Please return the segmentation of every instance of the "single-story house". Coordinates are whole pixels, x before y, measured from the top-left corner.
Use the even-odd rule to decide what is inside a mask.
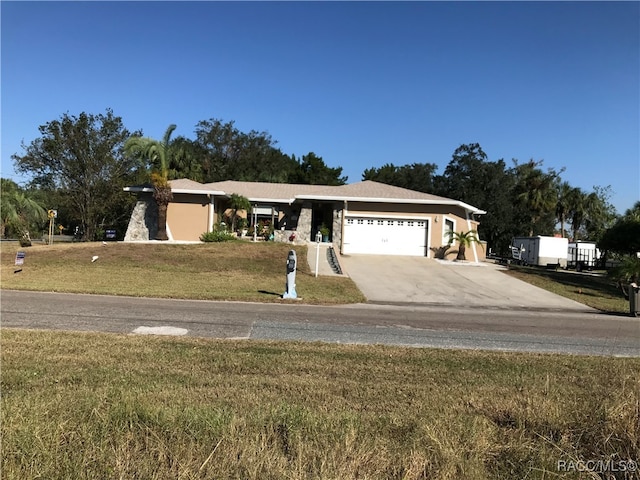
[[[252,221],[261,220],[273,226],[275,240],[301,243],[315,241],[317,233],[323,225],[329,228],[329,240],[342,255],[356,254],[406,255],[434,257],[437,249],[447,244],[449,240],[448,231],[464,232],[477,229],[479,223],[476,217],[486,212],[460,201],[370,181],[338,186],[229,181],[202,184],[188,179],[170,180],[174,198],[167,210],[167,232],[171,241],[198,241],[201,234],[212,230],[229,212],[229,198],[233,193],[246,197],[254,207],[245,217]],[[157,207],[152,197],[152,186],[132,186],[124,189],[137,195],[138,199],[130,220],[124,241],[140,241],[154,239],[157,227]],[[467,251],[467,260],[484,260],[485,252],[474,243]]]

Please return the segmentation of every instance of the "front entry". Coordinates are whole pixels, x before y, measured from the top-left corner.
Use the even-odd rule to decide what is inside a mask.
[[[313,203],[312,208],[312,223],[311,240],[315,242],[316,234],[324,227],[329,230],[327,238],[323,238],[323,241],[332,241],[333,211],[333,204],[329,203]]]

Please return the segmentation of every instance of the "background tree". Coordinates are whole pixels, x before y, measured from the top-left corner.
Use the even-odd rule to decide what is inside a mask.
[[[7,234],[13,237],[22,238],[37,230],[41,230],[47,219],[47,210],[14,182],[4,178],[0,180],[0,232],[2,237],[5,238]]]
[[[341,185],[346,183],[347,177],[342,177],[342,167],[329,168],[322,159],[311,151],[299,161],[293,156],[286,155],[276,147],[277,142],[266,132],[251,131],[246,134],[237,129],[233,121],[226,123],[216,118],[199,122],[196,126],[196,142],[201,153],[200,160],[205,183],[229,180],[291,183]]]
[[[114,226],[124,231],[128,221],[134,199],[123,191],[123,187],[136,182],[139,178],[141,168],[137,162],[124,156],[124,143],[131,134],[124,126],[121,118],[115,116],[109,108],[106,113],[97,115],[82,113],[77,116],[65,114],[58,120],[54,120],[38,127],[41,136],[26,146],[23,142],[24,155],[12,154],[16,171],[31,176],[30,187],[41,189],[55,197],[61,204],[46,207],[66,210],[71,218],[80,226],[85,240],[98,240],[99,231],[106,226]]]
[[[566,230],[565,230],[567,218],[570,208],[570,201],[573,189],[569,183],[558,179],[556,187],[557,188],[556,197],[557,199],[555,212],[557,221],[560,226],[561,231],[561,235],[564,239],[566,236]]]
[[[615,222],[617,217],[615,207],[610,203],[611,193],[611,187],[594,186],[593,191],[588,195],[586,205],[586,216],[584,224],[584,228],[586,239],[597,242],[601,239],[606,229],[611,227]]]
[[[148,137],[135,136],[128,139],[125,145],[125,150],[132,158],[143,159],[149,161],[151,182],[154,190],[153,197],[158,206],[158,226],[156,239],[164,241],[168,239],[166,228],[167,213],[168,205],[173,198],[172,192],[169,182],[170,166],[172,163],[172,154],[176,152],[172,147],[170,140],[171,135],[177,126],[173,123],[167,129],[161,142]]]
[[[543,162],[531,160],[524,164],[519,164],[515,161],[514,172],[516,176],[515,197],[518,203],[520,216],[528,226],[528,235],[532,237],[534,233],[542,235],[549,235],[553,233],[555,222],[555,209],[557,201],[557,190],[555,189],[560,173],[551,168],[545,173],[539,168]]]
[[[253,130],[248,133],[242,132],[235,127],[233,121],[225,122],[218,119],[211,119],[199,122],[196,126],[196,141],[203,153],[201,160],[205,183],[229,180],[275,182],[288,182],[290,175],[297,169],[297,163],[290,157],[284,154],[275,147],[276,143],[267,132],[260,132]]]
[[[290,176],[290,183],[326,185],[342,185],[346,184],[347,177],[341,176],[343,167],[331,168],[326,165],[321,157],[316,156],[314,152],[310,152],[306,155],[304,155],[298,163],[297,167]]]
[[[175,179],[186,178],[198,182],[205,183],[205,177],[204,164],[202,160],[205,157],[206,153],[198,143],[180,135],[171,141],[170,146],[172,152],[169,158],[170,163],[169,166],[168,179]]]
[[[640,252],[640,221],[630,219],[623,217],[610,228],[606,230],[599,244],[601,249],[624,255],[630,255],[635,256],[637,252]]]
[[[413,163],[413,164],[401,166],[396,166],[392,164],[386,164],[379,168],[374,168],[366,169],[362,175],[362,180],[370,180],[426,193],[433,193],[434,189],[434,176],[437,169],[437,165],[430,163]]]
[[[631,209],[626,210],[624,214],[616,221],[614,225],[607,229],[603,235],[599,244],[600,248],[606,250],[625,255],[636,256],[636,252],[640,252],[640,201],[637,201]]]
[[[632,208],[626,210],[623,216],[624,219],[640,222],[640,201],[637,201],[633,206]]]
[[[478,233],[481,238],[487,241],[493,250],[499,252],[506,252],[513,236],[518,234],[518,226],[514,219],[514,213],[515,205],[513,200],[515,183],[515,175],[506,168],[505,162],[501,159],[495,162],[490,162],[479,144],[462,145],[456,149],[442,175],[435,178],[436,194],[444,197],[456,199],[477,207],[488,212],[480,218]]]
[[[579,233],[583,223],[587,206],[587,193],[578,187],[572,189],[569,199],[569,218],[571,225],[571,239],[575,241],[580,239]]]
[[[628,210],[612,227],[605,230],[598,244],[599,248],[604,251],[605,259],[611,255],[618,260],[619,264],[615,267],[611,273],[612,278],[616,279],[625,296],[628,294],[627,289],[628,282],[640,280],[640,258],[637,253],[640,252],[640,202],[637,202],[633,209]]]

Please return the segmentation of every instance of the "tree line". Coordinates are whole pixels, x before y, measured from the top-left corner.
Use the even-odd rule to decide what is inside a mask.
[[[479,235],[495,253],[506,253],[513,236],[553,235],[557,233],[575,240],[585,240],[598,241],[607,229],[613,225],[617,217],[615,209],[609,201],[611,193],[609,187],[594,186],[594,191],[587,192],[578,187],[573,187],[561,178],[562,170],[543,169],[543,162],[532,160],[522,163],[514,159],[510,167],[503,159],[491,162],[478,143],[462,145],[455,150],[450,161],[440,176],[436,174],[438,166],[432,163],[416,163],[400,166],[390,164],[364,170],[363,179],[373,180],[436,195],[460,200],[486,211],[480,218]]]
[[[28,175],[32,180],[23,188],[9,180],[5,181],[13,186],[6,190],[4,201],[9,203],[18,200],[10,191],[20,192],[44,207],[58,209],[58,222],[71,232],[78,228],[84,241],[101,239],[105,228],[116,228],[118,232],[124,233],[135,199],[123,191],[123,187],[147,183],[152,179],[151,172],[158,172],[158,156],[137,148],[124,148],[129,139],[143,139],[142,144],[154,144],[153,139],[143,137],[141,130],[129,131],[121,119],[108,108],[105,113],[71,115],[67,113],[39,127],[40,136],[22,147],[24,153],[11,155],[17,173]],[[165,180],[187,178],[204,183],[228,180],[338,185],[345,184],[347,179],[342,173],[342,167],[332,168],[326,165],[322,158],[311,152],[300,157],[284,154],[267,132],[252,131],[245,133],[236,128],[233,121],[210,119],[197,123],[194,140],[179,136],[173,139],[167,138],[162,151],[167,160],[159,171]],[[4,235],[19,236],[26,231],[37,231],[43,229],[39,216],[33,212],[1,220]]]
[[[152,182],[157,196],[162,192],[155,186],[172,179],[187,178],[204,183],[228,180],[337,185],[347,183],[341,167],[331,168],[313,152],[298,157],[283,153],[267,132],[243,132],[236,128],[234,122],[211,119],[198,122],[195,127],[195,139],[170,136],[176,126],[170,126],[162,141],[144,137],[141,130],[129,131],[121,119],[108,108],[104,114],[66,114],[39,127],[40,136],[22,147],[25,153],[12,155],[16,171],[31,177],[29,184],[22,188],[9,180],[2,180],[3,206],[2,227],[5,234],[14,235],[22,230],[43,228],[41,218],[23,204],[22,213],[8,217],[4,213],[15,211],[3,205],[18,202],[20,194],[41,206],[58,210],[58,222],[71,231],[77,226],[86,240],[100,239],[105,228],[116,228],[123,236],[135,198],[122,191],[125,186]],[[480,218],[479,235],[495,253],[505,253],[513,236],[559,234],[576,239],[600,241],[619,218],[610,202],[610,187],[596,187],[589,193],[562,180],[562,170],[544,169],[542,161],[513,162],[510,166],[502,159],[491,162],[478,143],[458,146],[442,174],[436,174],[438,167],[432,163],[414,163],[397,166],[392,163],[364,170],[362,178],[463,201],[488,212]]]

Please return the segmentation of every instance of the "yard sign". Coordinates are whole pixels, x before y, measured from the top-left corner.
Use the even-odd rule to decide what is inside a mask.
[[[24,264],[25,255],[26,255],[24,251],[18,251],[16,255],[15,261],[15,265],[18,266],[20,266]]]

